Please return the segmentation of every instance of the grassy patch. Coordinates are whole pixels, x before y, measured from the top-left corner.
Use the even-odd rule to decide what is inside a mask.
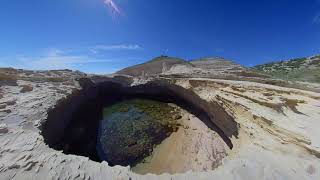
[[[254,70],[254,71],[268,75],[272,77],[272,78],[285,80],[290,81],[303,81],[316,83],[320,83],[320,74],[319,76],[320,68],[320,56],[316,56],[310,59],[313,60],[309,62],[307,58],[300,58],[292,59],[288,61],[274,62],[256,66],[251,69]]]
[[[305,62],[307,59],[308,58],[295,58],[297,59],[288,60],[290,61],[286,62],[286,66],[291,67],[289,68],[297,69],[301,67]]]
[[[239,76],[250,77],[254,77],[265,78],[269,78],[270,76],[265,74],[259,73],[261,72],[251,71],[241,71],[239,72],[235,72],[235,74]]]

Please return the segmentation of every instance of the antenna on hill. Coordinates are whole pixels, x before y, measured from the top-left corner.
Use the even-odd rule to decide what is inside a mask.
[[[169,49],[165,49],[162,56],[167,56],[168,54]]]

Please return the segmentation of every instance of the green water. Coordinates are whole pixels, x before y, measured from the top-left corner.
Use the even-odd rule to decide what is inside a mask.
[[[165,103],[143,99],[135,99],[131,100],[126,100],[107,107],[103,109],[103,120],[101,120],[99,127],[97,149],[100,159],[105,160],[112,165],[121,165],[125,166],[130,165],[134,165],[138,163],[143,159],[151,154],[154,146],[161,143],[166,138],[171,135],[171,133],[178,130],[178,125],[177,120],[180,114],[177,109]]]

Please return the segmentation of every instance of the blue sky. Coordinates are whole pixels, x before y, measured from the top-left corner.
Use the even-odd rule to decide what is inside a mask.
[[[320,0],[261,0],[257,1],[249,0],[236,1],[226,0],[53,0],[32,0],[28,1],[14,0],[2,0],[0,8],[0,66],[9,66],[28,69],[59,69],[63,68],[76,69],[86,72],[103,73],[113,72],[121,68],[146,61],[163,54],[188,59],[212,56],[221,56],[247,66],[258,64],[273,60],[279,60],[297,57],[308,56],[320,53]]]

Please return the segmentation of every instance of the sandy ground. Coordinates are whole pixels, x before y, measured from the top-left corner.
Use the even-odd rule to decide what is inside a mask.
[[[168,173],[172,174],[177,173],[183,173],[189,171],[205,171],[212,170],[222,164],[222,160],[226,155],[226,148],[228,148],[219,135],[214,131],[208,128],[203,122],[193,115],[184,110],[181,109],[182,117],[180,120],[181,126],[177,132],[173,133],[170,137],[166,139],[159,145],[154,148],[153,154],[145,159],[143,163],[139,164],[132,168],[132,171],[141,174],[151,173],[156,174]]]

